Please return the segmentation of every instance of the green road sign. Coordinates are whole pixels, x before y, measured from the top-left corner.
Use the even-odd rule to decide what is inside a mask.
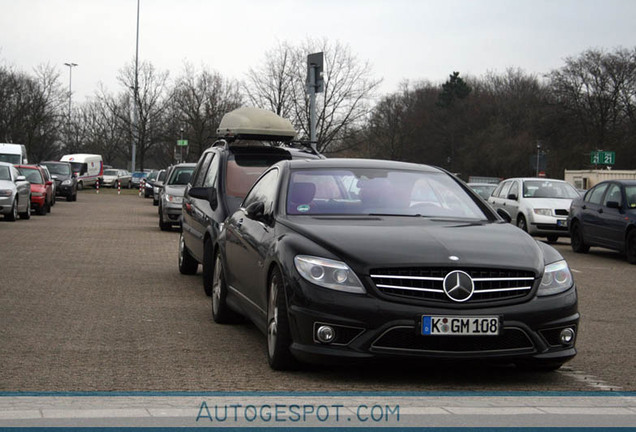
[[[592,151],[591,154],[591,164],[597,165],[601,164],[608,165],[615,165],[615,151]]]
[[[188,144],[188,140],[177,140],[177,146],[187,146]]]

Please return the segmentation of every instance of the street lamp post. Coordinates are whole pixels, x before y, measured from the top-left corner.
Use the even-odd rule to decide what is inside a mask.
[[[78,66],[78,64],[69,62],[68,63],[64,63],[64,65],[69,67],[69,89],[68,93],[69,105],[68,115],[69,121],[69,125],[70,123],[72,112],[72,68]]]
[[[137,140],[139,135],[138,126],[138,97],[139,99],[138,75],[139,42],[139,24],[140,0],[137,0],[137,9],[136,32],[136,41],[135,60],[134,83],[133,95],[134,99],[133,116],[133,128],[134,132],[132,146],[132,158],[131,162],[132,170],[134,173],[136,162]]]
[[[539,177],[540,165],[540,157],[541,147],[541,143],[537,143],[537,153],[536,172],[536,177]]]

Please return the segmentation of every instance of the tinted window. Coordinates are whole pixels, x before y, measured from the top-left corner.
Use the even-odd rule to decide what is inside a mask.
[[[273,170],[264,175],[254,186],[249,193],[249,194],[245,199],[242,207],[246,207],[255,202],[263,202],[265,206],[264,211],[264,215],[272,214],[277,190],[277,182],[279,173],[277,169],[273,169]]]
[[[70,165],[53,163],[47,164],[46,163],[42,165],[44,165],[47,167],[52,175],[59,175],[68,176],[71,174],[69,166]]]
[[[31,183],[38,184],[44,184],[44,182],[41,173],[38,169],[24,168],[19,168],[20,173],[25,176],[27,180]]]
[[[219,157],[215,156],[212,160],[208,169],[207,170],[203,183],[203,187],[211,187],[216,186],[219,166]]]
[[[380,214],[433,217],[451,217],[475,219],[486,219],[485,215],[467,192],[445,173],[379,169],[322,169],[320,170],[297,170],[292,173],[287,193],[287,213],[291,215],[312,214],[353,214],[357,215]]]
[[[594,204],[600,204],[604,193],[608,186],[608,184],[602,184],[598,185],[589,191],[585,196],[585,201]]]
[[[198,187],[202,186],[204,179],[208,169],[209,165],[214,153],[210,152],[205,154],[199,162],[192,182],[192,187]]]
[[[8,166],[0,166],[0,180],[11,180],[9,168]]]
[[[194,170],[194,167],[178,167],[180,168],[175,168],[170,172],[170,177],[166,183],[169,185],[187,185],[190,180],[192,174]]]
[[[227,161],[225,176],[225,181],[226,195],[233,197],[243,198],[260,175],[269,167],[282,159],[281,155],[275,154],[252,155],[250,154],[236,154],[229,157]]]
[[[627,202],[627,207],[631,209],[632,209],[636,208],[636,186],[627,186],[625,187],[625,191]]]
[[[622,204],[622,198],[620,186],[616,184],[611,184],[608,189],[607,193],[605,196],[603,203],[604,206],[607,206],[607,203],[610,201],[618,202],[620,207]]]

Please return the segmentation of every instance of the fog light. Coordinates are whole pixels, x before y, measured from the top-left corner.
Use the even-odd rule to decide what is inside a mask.
[[[324,325],[320,326],[316,332],[316,336],[319,341],[323,343],[331,343],[335,338],[335,331],[332,327]]]
[[[575,333],[573,329],[569,328],[564,328],[560,333],[560,341],[563,345],[567,345],[571,344],[574,339]]]

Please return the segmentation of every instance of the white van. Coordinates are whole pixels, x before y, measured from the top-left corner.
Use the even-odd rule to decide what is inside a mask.
[[[5,143],[0,143],[0,161],[10,163],[15,165],[22,164],[28,164],[27,153],[25,145],[21,144]]]
[[[101,155],[91,154],[68,154],[70,155],[65,155],[59,160],[63,161],[70,162],[72,166],[73,172],[77,177],[77,185],[78,189],[95,184],[102,179],[103,173],[103,161]]]

